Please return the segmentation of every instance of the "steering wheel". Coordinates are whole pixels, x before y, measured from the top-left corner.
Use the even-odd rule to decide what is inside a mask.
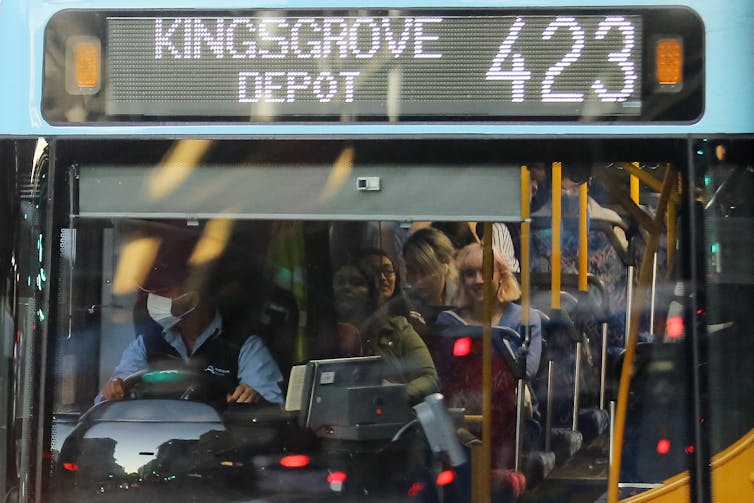
[[[157,398],[174,398],[186,400],[210,401],[211,396],[215,394],[223,396],[227,389],[209,377],[206,373],[190,369],[170,369],[158,370],[145,369],[136,372],[123,379],[123,386],[126,392],[126,397],[130,399]]]

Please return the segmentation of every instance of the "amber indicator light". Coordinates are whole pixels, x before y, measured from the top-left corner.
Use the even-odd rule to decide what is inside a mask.
[[[100,91],[101,85],[102,66],[101,53],[101,41],[95,36],[71,36],[66,42],[66,61],[65,65],[66,83],[66,91],[72,95],[93,95]]]
[[[682,40],[678,38],[660,38],[656,44],[656,73],[658,85],[676,85],[681,83],[683,78],[683,47]]]
[[[97,87],[99,83],[100,73],[100,49],[99,44],[92,42],[80,42],[76,47],[74,51],[74,59],[76,83],[79,87],[88,88]]]

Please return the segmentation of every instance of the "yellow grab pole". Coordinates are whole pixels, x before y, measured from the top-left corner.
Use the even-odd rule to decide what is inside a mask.
[[[653,176],[642,169],[639,165],[639,163],[629,163],[626,162],[618,164],[630,174],[636,177],[640,183],[642,183],[658,193],[662,191],[662,181],[654,178]],[[679,194],[674,190],[669,196],[671,201],[677,204],[680,204]]]
[[[676,230],[677,208],[673,202],[668,205],[667,224],[667,240],[666,265],[669,270],[671,267],[676,245]]]
[[[587,279],[588,267],[588,242],[587,221],[588,199],[588,187],[586,182],[580,186],[579,195],[579,242],[578,265],[578,287],[579,291],[588,291]]]
[[[655,178],[652,175],[640,168],[639,163],[622,162],[618,164],[631,175],[635,176],[642,183],[646,185],[654,191],[659,193],[661,191],[662,181]]]
[[[521,221],[520,246],[521,254],[519,263],[520,263],[521,286],[522,292],[521,300],[522,314],[522,323],[524,327],[528,327],[529,321],[530,295],[530,259],[529,255],[530,237],[530,193],[531,189],[529,172],[527,166],[521,166]]]
[[[640,201],[640,188],[639,181],[638,177],[631,173],[630,178],[630,196],[633,202],[638,205]],[[634,167],[638,168],[638,163],[633,163]]]
[[[619,495],[619,481],[628,397],[641,316],[642,307],[651,282],[654,256],[658,246],[662,223],[665,217],[671,191],[676,183],[676,170],[671,166],[667,171],[663,184],[654,222],[660,228],[650,231],[639,273],[639,281],[634,293],[625,353],[621,371],[614,424],[613,445],[613,461],[609,466],[608,503],[617,503]]]
[[[528,168],[522,164],[520,178],[521,188],[520,192],[521,202],[520,214],[522,219],[521,228],[521,255],[520,260],[521,270],[521,322],[524,332],[520,334],[524,337],[527,347],[530,345],[531,334],[530,319],[530,282],[529,259],[530,205],[530,180]],[[518,363],[517,374],[517,396],[514,470],[519,471],[521,466],[523,443],[524,393],[525,358]],[[518,372],[523,372],[519,376]]]
[[[654,219],[650,216],[637,205],[623,189],[620,181],[616,176],[605,170],[597,170],[594,175],[603,181],[607,184],[611,196],[624,208],[631,218],[635,219],[641,227],[642,227],[648,232],[661,232],[662,226],[662,222],[660,222],[659,229]]]
[[[561,186],[562,166],[561,162],[552,162],[552,194],[551,199],[552,211],[551,274],[551,305],[552,309],[560,309],[561,305],[560,285],[561,279],[561,198]]]
[[[676,246],[676,231],[677,209],[677,204],[671,200],[668,205],[666,221],[667,230],[666,239],[667,237],[666,258],[666,263],[669,270],[671,266]],[[673,194],[677,194],[677,182],[676,186],[673,190]]]
[[[483,318],[482,401],[482,438],[481,455],[476,458],[478,465],[474,467],[474,471],[478,473],[476,492],[474,501],[487,503],[490,499],[491,442],[492,416],[492,345],[491,325],[492,321],[492,297],[495,291],[492,284],[493,264],[492,239],[484,239],[483,244],[483,263],[484,289]],[[484,222],[484,236],[492,236],[492,222]]]

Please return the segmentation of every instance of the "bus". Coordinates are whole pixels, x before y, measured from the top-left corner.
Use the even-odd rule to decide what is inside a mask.
[[[749,0],[657,0],[280,1],[0,0],[0,76],[1,297],[0,493],[7,502],[126,501],[310,501],[693,502],[753,500],[754,451],[753,299],[754,189],[754,4]]]

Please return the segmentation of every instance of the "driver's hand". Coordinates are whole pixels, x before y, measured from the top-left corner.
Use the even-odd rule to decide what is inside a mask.
[[[233,393],[227,395],[227,402],[248,403],[257,403],[261,398],[260,394],[250,386],[247,384],[239,384],[235,389]]]
[[[118,378],[115,378],[108,381],[103,388],[102,391],[103,398],[106,400],[121,400],[125,398],[126,390],[122,379]]]

